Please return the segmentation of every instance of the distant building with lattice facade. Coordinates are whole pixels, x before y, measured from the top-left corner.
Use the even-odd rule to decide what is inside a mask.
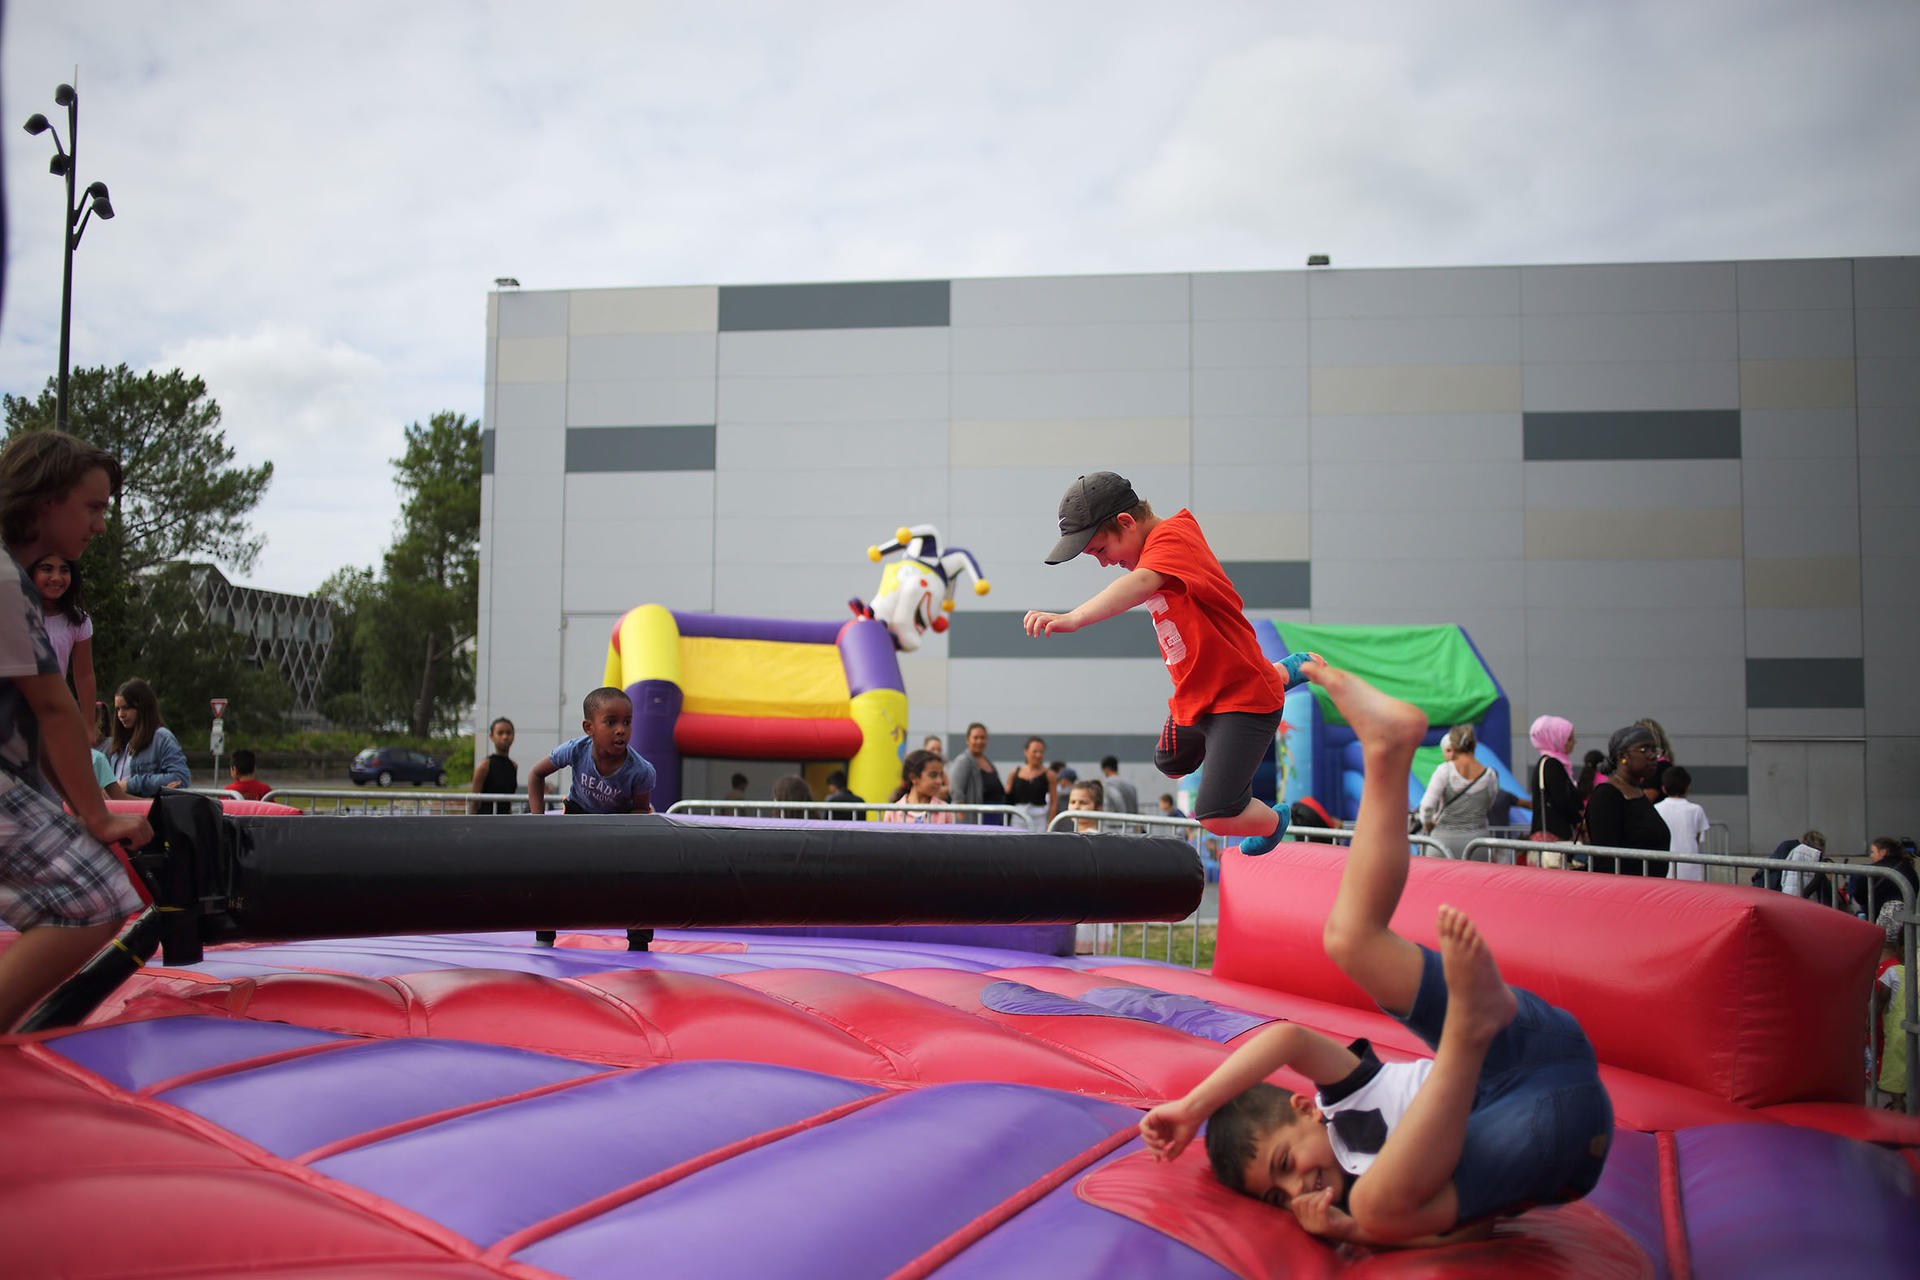
[[[316,596],[297,595],[234,585],[213,564],[195,563],[187,566],[189,584],[206,622],[230,627],[248,640],[248,659],[258,668],[273,661],[293,693],[293,720],[315,724],[322,719],[318,703],[321,676],[333,638],[332,602]]]

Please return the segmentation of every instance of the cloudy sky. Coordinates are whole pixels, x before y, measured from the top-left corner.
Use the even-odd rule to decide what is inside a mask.
[[[242,461],[274,460],[278,476],[255,519],[268,547],[244,581],[304,593],[342,564],[376,562],[397,512],[389,471],[405,424],[444,409],[481,413],[485,295],[501,274],[534,288],[1300,267],[1312,251],[1344,267],[1870,255],[1920,251],[1920,6],[1908,1],[1393,3],[1072,2],[645,3],[124,0],[7,0],[0,40],[8,233],[0,391],[35,394],[57,367],[62,184],[46,172],[49,141],[16,131],[35,110],[57,119],[53,86],[73,79],[81,93],[81,176],[109,183],[118,218],[89,227],[76,260],[72,362],[184,370],[204,377]]]

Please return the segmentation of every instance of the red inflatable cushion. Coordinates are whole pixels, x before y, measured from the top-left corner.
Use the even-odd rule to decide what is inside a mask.
[[[1599,1211],[1581,1203],[1536,1209],[1498,1222],[1488,1241],[1431,1248],[1371,1249],[1335,1245],[1307,1234],[1289,1213],[1228,1190],[1213,1177],[1200,1144],[1195,1142],[1174,1162],[1162,1165],[1142,1150],[1112,1161],[1086,1174],[1074,1188],[1081,1199],[1174,1237],[1245,1280],[1318,1280],[1336,1277],[1408,1280],[1430,1277],[1486,1277],[1502,1280],[1579,1276],[1589,1280],[1651,1280],[1657,1273],[1650,1259],[1623,1229]]]
[[[1415,858],[1393,927],[1405,936],[1433,947],[1435,912],[1442,903],[1467,904],[1507,978],[1578,1017],[1603,1062],[1678,1083],[1748,1106],[1857,1099],[1865,1032],[1865,1006],[1881,931],[1834,910],[1760,889]],[[1322,933],[1348,855],[1336,847],[1288,844],[1259,859],[1232,854],[1224,860],[1215,975],[1358,1008],[1372,1004],[1323,954]]]

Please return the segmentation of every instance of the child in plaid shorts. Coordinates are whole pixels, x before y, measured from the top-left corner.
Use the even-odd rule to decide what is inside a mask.
[[[89,763],[90,730],[65,682],[42,621],[37,594],[24,567],[48,553],[76,561],[92,537],[105,532],[105,515],[120,486],[121,469],[113,456],[57,430],[22,434],[0,454],[0,533],[13,560],[0,568],[0,919],[22,935],[0,955],[0,1032],[9,1029],[41,999],[114,937],[125,917],[143,905],[137,881],[108,845],[119,842],[138,848],[153,838],[145,818],[109,813]],[[52,784],[40,768],[43,743]],[[72,808],[71,816],[61,808],[54,787]]]

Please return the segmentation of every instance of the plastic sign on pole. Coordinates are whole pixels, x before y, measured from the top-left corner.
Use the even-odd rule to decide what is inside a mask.
[[[210,731],[209,742],[209,749],[216,759],[224,752],[224,723],[220,720],[215,720]]]

